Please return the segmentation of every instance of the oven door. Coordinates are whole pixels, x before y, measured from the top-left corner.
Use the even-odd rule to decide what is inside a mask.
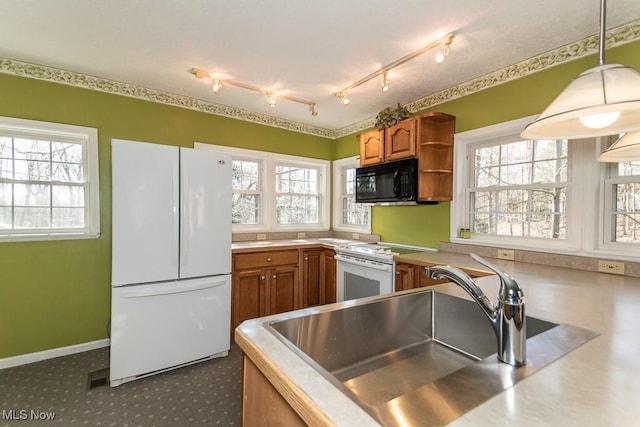
[[[394,276],[395,264],[374,261],[342,254],[335,254],[337,274],[336,280],[337,292],[337,302],[348,300],[390,293],[394,292]]]

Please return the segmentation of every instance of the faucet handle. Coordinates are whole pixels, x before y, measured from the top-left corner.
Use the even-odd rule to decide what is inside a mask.
[[[500,292],[499,298],[505,302],[523,302],[524,295],[522,290],[515,280],[508,274],[495,265],[484,259],[475,253],[470,253],[471,258],[493,271],[500,279],[501,284],[499,294]]]

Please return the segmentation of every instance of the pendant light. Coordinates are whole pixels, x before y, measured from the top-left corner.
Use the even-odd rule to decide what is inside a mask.
[[[536,120],[527,126],[520,136],[525,139],[563,139],[584,138],[621,133],[638,129],[640,125],[640,73],[632,68],[617,64],[605,64],[604,60],[606,0],[601,0],[600,19],[599,63],[596,67],[586,70],[570,83],[564,90],[540,115]]]
[[[598,160],[602,162],[619,162],[640,161],[640,130],[631,132],[627,133],[616,141],[606,150],[599,156]]]

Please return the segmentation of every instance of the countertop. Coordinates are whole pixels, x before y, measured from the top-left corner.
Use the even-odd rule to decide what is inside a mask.
[[[523,288],[528,315],[555,322],[568,324],[598,331],[600,335],[528,378],[470,411],[450,424],[454,426],[480,426],[513,425],[525,426],[558,425],[603,426],[607,425],[626,426],[637,425],[640,418],[640,306],[640,279],[518,262],[490,259],[497,265],[513,276]],[[247,320],[236,331],[236,341],[277,387],[284,388],[306,407],[305,411],[315,425],[361,426],[378,425],[367,414],[291,351],[274,336],[261,326],[263,322],[278,319],[276,315],[267,318]],[[452,264],[470,262],[469,267],[480,266],[465,255],[438,253],[408,255],[419,261]],[[474,279],[493,302],[497,296],[499,283],[495,275]],[[439,291],[465,297],[465,292],[451,283],[433,287]]]
[[[262,250],[267,251],[275,249],[273,248],[282,249],[289,247],[322,246],[329,248],[333,248],[338,245],[349,243],[366,243],[368,242],[333,238],[311,238],[307,239],[283,239],[269,240],[247,241],[232,242],[232,251],[236,253],[262,251]]]

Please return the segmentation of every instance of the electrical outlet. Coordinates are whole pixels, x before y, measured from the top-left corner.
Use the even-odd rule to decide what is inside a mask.
[[[256,237],[257,240],[266,240],[267,237],[266,233],[258,233]]]
[[[352,233],[352,239],[355,240],[359,240],[360,236],[359,233]]]
[[[497,254],[497,258],[505,260],[514,260],[514,252],[515,251],[511,250],[498,249]]]
[[[624,263],[620,262],[605,260],[598,260],[598,270],[599,272],[615,274],[620,275],[624,275]]]
[[[304,232],[298,232],[297,235],[297,239],[305,239],[306,235],[306,233]]]

